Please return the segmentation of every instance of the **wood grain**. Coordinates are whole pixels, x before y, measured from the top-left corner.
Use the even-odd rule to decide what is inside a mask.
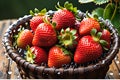
[[[21,79],[20,74],[18,70],[17,66],[15,62],[11,60],[12,59],[8,57],[7,53],[5,53],[5,51],[2,45],[2,44],[0,44],[0,66],[1,64],[0,69],[0,79]],[[114,60],[113,59],[111,66],[110,64],[110,68],[106,75],[106,79],[120,79],[120,50],[119,52]],[[15,21],[17,20],[3,20],[1,21],[0,22],[0,43],[3,43],[2,42],[2,38],[5,32],[9,26],[11,24]]]

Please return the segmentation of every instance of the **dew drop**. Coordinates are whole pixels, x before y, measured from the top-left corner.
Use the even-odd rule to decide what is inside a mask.
[[[20,76],[17,76],[17,79],[20,79]]]
[[[120,73],[117,74],[120,75]]]
[[[59,75],[62,73],[58,72],[56,73]]]
[[[120,63],[117,59],[116,63],[119,64]]]
[[[12,71],[8,71],[8,74],[12,74]]]
[[[113,75],[113,73],[111,72],[108,74]]]

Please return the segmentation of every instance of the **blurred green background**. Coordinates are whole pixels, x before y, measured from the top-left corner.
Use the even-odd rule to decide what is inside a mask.
[[[47,8],[47,10],[56,10],[55,7],[56,3],[59,1],[61,5],[62,4],[63,5],[66,0],[4,0],[0,0],[0,20],[7,19],[11,19],[16,18],[16,19],[23,16],[27,14],[29,14],[29,10],[33,10],[34,8],[38,8],[40,10],[44,8]],[[79,7],[77,8],[84,12],[87,10],[90,11],[96,7],[96,5],[92,3],[88,4],[81,4],[77,1],[79,0],[68,0],[66,1],[72,2],[74,6]]]

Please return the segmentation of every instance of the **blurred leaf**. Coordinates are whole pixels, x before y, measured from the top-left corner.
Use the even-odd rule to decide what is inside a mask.
[[[114,18],[113,18],[112,22],[114,26],[118,31],[118,32],[120,36],[120,13],[117,9],[117,11]]]
[[[86,3],[93,2],[95,0],[79,0],[80,3]]]
[[[97,15],[99,17],[103,17],[103,15],[104,9],[102,8],[96,8],[96,9],[92,11],[92,16]]]
[[[109,0],[79,0],[80,3],[87,3],[94,2],[94,3],[99,5],[109,2]]]
[[[109,2],[111,0],[94,0],[94,4],[95,3],[99,5]]]
[[[111,19],[112,16],[114,12],[115,6],[114,4],[110,3],[108,4],[107,5],[104,10],[103,14],[103,18],[106,19]]]

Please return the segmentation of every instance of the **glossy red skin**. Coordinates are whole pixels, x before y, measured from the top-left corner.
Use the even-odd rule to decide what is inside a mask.
[[[89,35],[92,28],[93,29],[94,28],[98,30],[96,31],[100,31],[100,25],[98,21],[97,21],[93,18],[85,18],[81,21],[79,29],[79,34],[84,36],[85,35]]]
[[[102,33],[101,39],[102,39],[108,42],[108,45],[106,46],[109,50],[110,46],[111,36],[111,33],[108,31],[110,30],[104,29],[103,28]]]
[[[58,12],[57,10],[53,16],[52,21],[53,22],[57,23],[56,24],[56,30],[61,30],[63,28],[70,27],[74,26],[75,22],[75,18],[72,12],[71,12],[66,9],[62,9],[64,10],[59,9]]]
[[[31,31],[27,29],[26,29],[22,31],[19,35],[17,39],[17,46],[21,48],[25,49],[27,45],[32,46],[33,35]]]
[[[33,45],[43,47],[48,47],[52,46],[56,43],[57,39],[57,35],[51,24],[43,23],[42,23],[39,25],[38,26],[35,32],[32,43]]]
[[[30,18],[30,26],[33,31],[34,33],[37,27],[40,23],[43,23],[43,16],[33,16],[31,20]]]
[[[57,67],[62,67],[63,64],[69,64],[71,61],[71,57],[68,55],[64,55],[64,53],[60,47],[56,46],[55,46],[51,48],[49,52],[48,61],[48,66],[50,67],[54,67],[59,68]]]
[[[31,50],[34,55],[35,53],[35,57],[36,56],[34,60],[36,62],[33,62],[39,65],[42,63],[47,63],[48,59],[48,57],[47,52],[43,49],[39,47],[35,46],[33,46],[29,49]]]
[[[96,59],[100,57],[102,53],[102,49],[101,45],[97,42],[95,42],[91,36],[85,36],[80,39],[77,47],[74,55],[74,62],[75,62],[79,64],[88,62]]]

